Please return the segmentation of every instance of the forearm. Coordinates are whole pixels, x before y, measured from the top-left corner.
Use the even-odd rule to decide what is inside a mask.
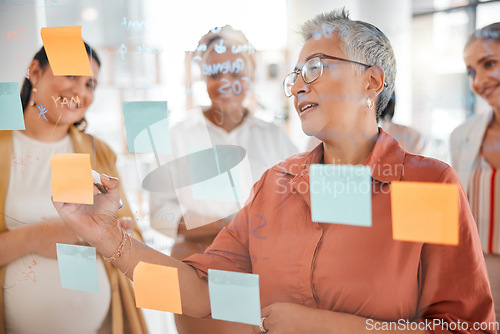
[[[30,253],[34,252],[33,242],[31,237],[32,233],[33,226],[28,226],[17,229],[11,231],[7,231],[0,233],[0,266],[3,266],[14,261],[23,256]]]
[[[131,279],[133,279],[133,272],[136,265],[141,261],[177,268],[179,277],[183,314],[198,317],[206,316],[210,314],[210,306],[208,288],[208,283],[199,277],[195,269],[184,263],[155,250],[149,247],[143,243],[133,238],[128,237],[123,248],[123,254],[111,263],[124,273]],[[122,233],[117,229],[112,232],[106,234],[106,239],[95,245],[98,252],[107,257],[111,257],[122,241]],[[130,238],[130,244],[128,238]]]

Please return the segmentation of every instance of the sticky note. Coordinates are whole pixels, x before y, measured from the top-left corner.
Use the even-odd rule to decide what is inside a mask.
[[[139,101],[137,102],[123,102],[123,109],[126,131],[127,143],[129,152],[138,153],[146,153],[171,154],[170,134],[168,118],[167,105],[167,101]]]
[[[81,26],[64,26],[62,27],[47,27],[41,29],[41,36],[53,74],[57,76],[69,75],[78,76],[92,76],[93,74],[90,64],[90,60],[85,48],[81,33]]]
[[[212,318],[216,319],[255,325],[260,325],[261,317],[261,311],[259,285],[259,275],[209,269],[208,276],[209,290]]]
[[[421,242],[452,245],[458,245],[459,222],[458,211],[458,186],[455,184],[450,184],[423,182],[391,182],[391,207],[392,217],[393,239],[397,240]]]
[[[52,174],[52,187],[53,201],[58,202],[89,204],[93,204],[93,183],[92,172],[89,154],[64,153],[66,154],[54,154],[50,159]]]
[[[215,146],[210,148],[190,147],[189,163],[191,178],[193,183],[191,187],[193,198],[201,200],[215,200],[239,203],[243,198],[240,179],[240,172],[237,166],[242,160],[244,156],[240,156],[238,146]],[[230,163],[222,163],[225,161]]]
[[[371,181],[371,172],[369,166],[337,165],[323,165],[315,164],[310,166],[310,175],[309,186],[310,192],[312,221],[326,223],[335,223],[362,226],[371,226],[372,222],[371,197],[372,184]]]
[[[0,110],[0,130],[25,130],[25,126],[23,114],[22,106],[20,98],[20,93],[19,84],[16,82],[0,82],[0,106],[2,106]]]
[[[136,301],[137,308],[144,308],[182,314],[182,310],[180,292],[178,273],[177,268],[147,263],[143,262],[139,262],[134,270],[133,277]]]
[[[57,257],[62,287],[68,289],[78,290],[98,293],[100,291],[97,272],[96,251],[94,247],[64,244],[56,243],[57,253]]]

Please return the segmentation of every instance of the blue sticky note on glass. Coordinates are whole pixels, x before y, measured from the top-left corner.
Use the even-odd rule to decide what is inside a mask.
[[[20,93],[19,84],[16,82],[0,82],[0,130],[25,130],[25,126],[23,114],[22,106],[20,98]]]
[[[64,244],[57,243],[57,256],[61,282],[63,288],[97,293],[100,292],[97,272],[96,251],[94,247]]]
[[[244,323],[254,325],[260,325],[261,317],[260,292],[259,289],[259,275],[209,269],[208,272],[208,277],[210,301],[212,314],[212,318],[221,320]]]
[[[169,154],[172,152],[171,148],[169,124],[168,120],[167,101],[139,101],[137,102],[123,102],[123,107],[124,119],[126,130],[127,143],[129,152],[138,153],[148,153]]]
[[[215,200],[231,202],[240,202],[242,199],[242,194],[240,178],[240,172],[237,166],[241,161],[237,151],[228,146],[216,146],[212,147],[189,147],[189,162],[192,184],[192,192],[193,198],[201,200]],[[221,161],[222,160],[233,159],[232,163],[228,164]]]
[[[344,224],[362,226],[372,226],[371,193],[372,188],[370,167],[366,166],[340,165],[318,165],[310,165],[310,185],[311,209],[312,221],[316,222]]]

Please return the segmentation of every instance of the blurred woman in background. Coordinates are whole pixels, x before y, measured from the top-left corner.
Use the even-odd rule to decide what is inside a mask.
[[[477,115],[453,131],[450,138],[452,165],[456,169],[462,183],[467,192],[471,209],[477,224],[482,247],[490,280],[491,289],[495,304],[496,318],[500,320],[500,193],[500,174],[496,173],[500,166],[500,22],[496,22],[474,32],[469,38],[464,49],[464,58],[472,89],[475,93],[486,100],[492,109],[484,114]]]
[[[171,140],[174,157],[186,156],[202,146],[221,145],[236,145],[245,148],[250,169],[240,168],[235,179],[242,187],[240,194],[244,194],[243,202],[248,195],[251,187],[269,167],[298,151],[283,130],[273,123],[266,122],[254,116],[254,111],[248,107],[248,100],[252,95],[256,64],[255,49],[242,32],[227,25],[212,29],[201,38],[193,55],[193,62],[200,65],[202,77],[206,83],[207,91],[211,104],[188,111],[186,119],[175,125],[171,130]],[[238,209],[234,202],[214,199],[198,200],[192,197],[177,197],[174,186],[170,185],[162,192],[150,193],[151,213],[151,224],[157,230],[177,239],[171,254],[175,258],[181,260],[195,253],[203,253],[219,232],[231,219]],[[216,333],[232,333],[249,326],[210,319],[198,319],[182,315],[174,315],[179,334]],[[186,229],[186,219],[196,226],[204,225],[193,229]],[[172,177],[179,173],[190,173],[185,170],[171,170]],[[203,222],[213,222],[208,225]]]

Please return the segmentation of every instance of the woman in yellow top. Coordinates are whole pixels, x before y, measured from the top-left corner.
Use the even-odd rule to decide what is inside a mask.
[[[84,132],[86,124],[85,113],[93,101],[100,64],[98,56],[85,44],[94,76],[54,76],[43,47],[36,54],[29,68],[29,78],[24,79],[21,94],[25,125],[25,131],[0,131],[0,168],[3,176],[0,180],[0,280],[2,286],[0,297],[0,333],[107,333],[120,334],[125,332],[143,333],[147,331],[141,312],[134,305],[132,288],[129,280],[114,267],[98,257],[97,264],[100,293],[91,293],[61,288],[58,264],[56,257],[56,243],[73,244],[83,243],[61,219],[51,203],[52,188],[51,183],[50,156],[60,153],[88,153],[91,157],[92,168],[101,173],[118,174],[115,164],[116,157],[113,151],[103,142]],[[118,226],[133,231],[139,239],[140,233],[135,224],[131,210],[122,191],[124,206],[118,213]]]

